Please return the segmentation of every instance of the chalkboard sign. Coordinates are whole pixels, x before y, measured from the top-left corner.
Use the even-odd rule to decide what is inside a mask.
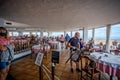
[[[59,58],[60,52],[58,51],[52,51],[52,62],[55,63],[59,63]]]
[[[37,66],[41,66],[43,60],[44,54],[45,53],[38,53],[37,57],[35,61],[35,63]]]

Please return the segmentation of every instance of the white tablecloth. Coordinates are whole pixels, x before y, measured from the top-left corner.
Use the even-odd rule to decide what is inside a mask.
[[[107,53],[93,52],[95,53],[91,53],[90,56],[94,58],[92,59],[95,59],[97,63],[97,67],[102,71],[108,73],[110,75],[120,77],[120,56],[115,55]]]
[[[32,47],[32,51],[35,53],[42,52],[46,52],[50,51],[50,46],[48,45],[44,45],[44,49],[42,45],[36,45]]]
[[[51,48],[58,48],[59,44],[59,42],[57,41],[49,41],[48,43],[50,44]]]

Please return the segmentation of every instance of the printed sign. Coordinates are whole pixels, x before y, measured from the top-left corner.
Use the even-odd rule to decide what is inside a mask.
[[[38,53],[37,57],[35,61],[35,63],[37,66],[41,66],[44,55],[43,53]]]

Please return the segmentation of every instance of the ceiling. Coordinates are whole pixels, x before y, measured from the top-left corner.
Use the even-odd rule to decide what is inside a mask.
[[[29,26],[22,27],[22,29],[27,28],[31,28],[35,27],[45,31],[65,31],[69,30],[80,29],[84,27],[97,27],[104,26],[108,24],[112,24],[119,23],[120,21],[120,0],[0,0],[0,18],[3,18],[10,21],[17,22],[24,24],[31,25]],[[21,26],[11,26],[14,27],[21,28]]]

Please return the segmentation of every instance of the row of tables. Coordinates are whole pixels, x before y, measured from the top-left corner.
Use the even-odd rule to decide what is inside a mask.
[[[59,44],[59,42],[57,41],[49,41],[48,43],[50,44],[46,44],[40,45],[41,44],[37,45],[34,45],[32,48],[32,50],[35,52],[33,53],[43,52],[47,52],[51,49],[49,48],[53,48],[57,49]]]
[[[112,54],[100,52],[94,52],[90,54],[90,58],[91,56],[93,60],[94,59],[96,61],[97,67],[98,69],[105,73],[107,73],[111,76],[110,79],[111,80],[112,80],[112,77],[115,76],[120,78],[120,56]],[[49,42],[49,45],[36,45],[32,47],[32,51],[35,53],[42,52],[46,52],[46,54],[49,50],[50,52],[50,47],[54,47],[53,48],[57,46],[58,46],[59,42],[53,42],[55,41],[51,42],[53,41]],[[96,49],[98,48],[97,46]]]
[[[47,52],[48,53],[52,47],[52,49],[57,49],[59,44],[59,42],[55,41],[49,41],[48,43],[50,44],[46,44],[40,45],[42,44],[36,45],[35,44],[32,48],[32,52],[35,53],[40,53],[38,52],[43,53],[47,56]]]

